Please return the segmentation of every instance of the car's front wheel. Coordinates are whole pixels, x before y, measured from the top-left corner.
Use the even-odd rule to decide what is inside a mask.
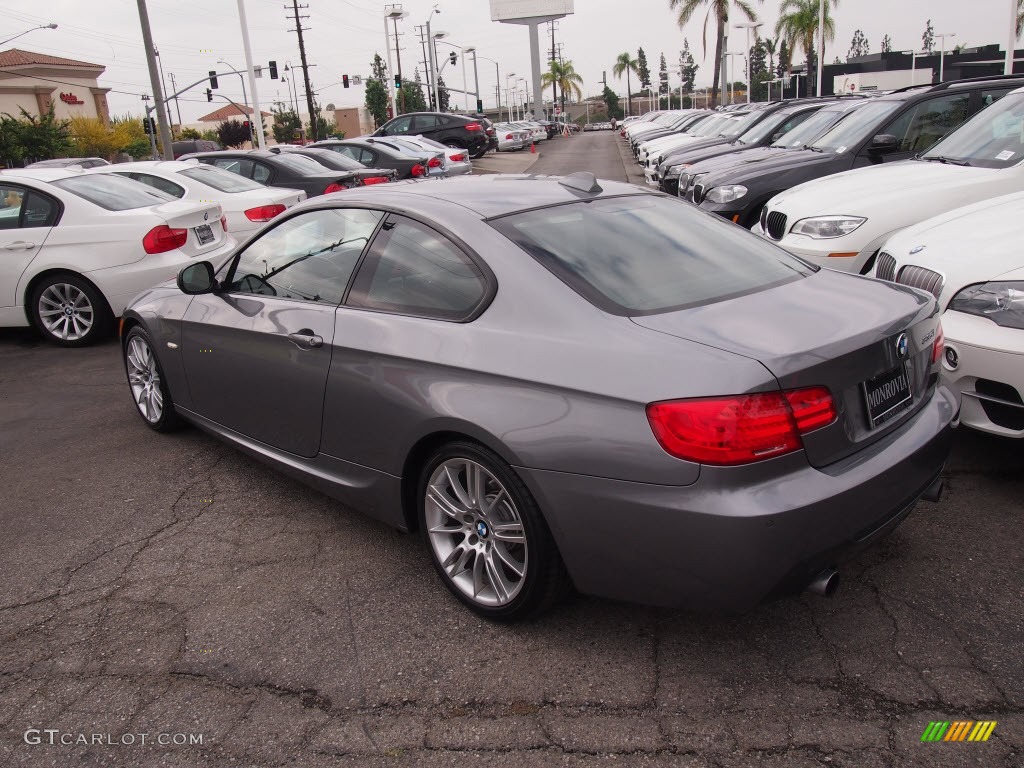
[[[125,367],[134,404],[139,415],[148,426],[158,432],[167,432],[181,425],[180,417],[175,413],[171,397],[162,369],[156,356],[150,338],[143,328],[135,326],[128,333],[124,346]]]
[[[86,280],[69,273],[49,275],[35,286],[29,301],[33,319],[38,329],[48,339],[64,346],[75,347],[91,344],[108,333],[112,317],[105,300],[98,290]]]
[[[490,619],[508,621],[525,618],[546,610],[568,591],[569,580],[552,536],[530,492],[512,469],[493,452],[474,443],[454,442],[439,450],[424,467],[419,484],[419,522],[435,567],[448,589],[475,613]]]

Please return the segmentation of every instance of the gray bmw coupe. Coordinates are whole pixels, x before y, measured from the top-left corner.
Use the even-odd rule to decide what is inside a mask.
[[[133,301],[123,318],[121,336],[131,394],[142,420],[159,432],[186,420],[369,515],[405,531],[420,530],[440,578],[458,599],[482,616],[508,620],[539,612],[571,587],[589,594],[659,605],[740,611],[776,594],[809,586],[831,592],[838,564],[896,527],[920,498],[936,498],[959,407],[957,397],[938,376],[942,334],[935,299],[908,287],[815,268],[741,229],[661,194],[574,173],[569,177],[486,176],[393,184],[316,198],[289,210],[247,241],[223,265],[198,262]]]

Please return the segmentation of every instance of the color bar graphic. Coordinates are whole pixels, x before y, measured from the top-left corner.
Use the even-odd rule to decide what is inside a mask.
[[[961,742],[965,741],[980,742],[987,741],[997,725],[997,721],[933,721],[928,724],[921,737],[921,742]]]

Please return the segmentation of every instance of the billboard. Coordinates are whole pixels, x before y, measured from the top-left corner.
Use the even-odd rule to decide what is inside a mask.
[[[543,17],[559,17],[574,13],[574,0],[490,0],[491,18],[494,22],[512,21]]]

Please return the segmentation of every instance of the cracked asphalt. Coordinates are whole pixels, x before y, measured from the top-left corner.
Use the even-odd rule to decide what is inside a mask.
[[[464,610],[437,580],[418,538],[397,534],[193,429],[165,436],[148,431],[133,411],[115,341],[79,351],[54,348],[21,331],[0,331],[0,531],[0,766],[465,766],[679,766],[708,768],[836,766],[982,766],[996,768],[1024,765],[1024,503],[1024,456],[1018,444],[964,431],[958,435],[942,502],[921,505],[888,540],[847,567],[836,598],[793,597],[740,616],[694,615],[577,597],[536,622],[509,627],[483,622]],[[922,744],[920,735],[932,720],[996,720],[989,742]],[[615,152],[610,134],[585,134],[564,145],[568,164],[583,154]],[[534,171],[558,173],[558,146],[546,148]],[[153,744],[159,735],[201,736],[202,744]],[[59,744],[95,734],[100,744]],[[39,729],[41,744],[25,743],[28,730]]]

